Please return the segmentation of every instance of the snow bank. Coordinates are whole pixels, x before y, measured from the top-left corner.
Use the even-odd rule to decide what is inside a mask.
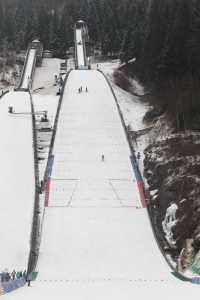
[[[34,158],[32,132],[32,121],[30,97],[28,93],[22,92],[9,92],[0,100],[0,138],[1,142],[0,153],[0,181],[1,185],[0,192],[0,218],[2,226],[1,231],[0,262],[0,267],[3,269],[7,268],[10,272],[14,269],[19,271],[26,269],[28,260],[30,246],[29,244],[31,231],[33,207],[34,203],[35,187]],[[25,114],[8,114],[8,106],[12,106],[16,113],[21,113],[25,112]]]

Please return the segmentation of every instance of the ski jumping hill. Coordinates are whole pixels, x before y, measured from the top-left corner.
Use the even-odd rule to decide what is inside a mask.
[[[38,279],[30,284],[35,288],[27,288],[16,290],[15,299],[27,299],[31,300],[36,298],[61,299],[66,298],[72,300],[82,299],[93,300],[107,299],[124,300],[135,299],[139,300],[150,299],[187,299],[192,296],[196,296],[200,287],[179,280],[172,276],[171,270],[161,254],[153,235],[145,206],[142,200],[134,165],[114,97],[104,76],[99,71],[72,71],[69,75],[65,88],[59,116],[47,186],[46,205],[39,259],[37,268],[38,274]],[[77,92],[82,85],[82,93]],[[9,300],[10,295],[4,296]]]
[[[35,188],[34,158],[33,141],[33,134],[30,95],[29,93],[19,92],[10,92],[0,99],[0,137],[1,141],[0,154],[0,181],[1,185],[0,192],[0,210],[1,232],[0,255],[0,261],[1,271],[7,269],[10,273],[14,269],[18,272],[27,268],[30,246],[30,238],[32,222]],[[12,106],[14,111],[17,113],[27,112],[29,114],[12,114],[8,113],[8,106]]]

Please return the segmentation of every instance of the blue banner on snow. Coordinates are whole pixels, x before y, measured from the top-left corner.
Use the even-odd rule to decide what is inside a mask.
[[[3,282],[2,285],[5,293],[8,293],[13,291],[14,290],[15,290],[20,287],[24,286],[26,283],[25,277],[22,277],[22,278],[7,282]]]
[[[134,171],[135,176],[137,181],[141,181],[140,180],[137,169],[135,165],[135,164],[134,160],[132,156],[130,156],[131,163]]]
[[[52,169],[53,167],[54,159],[55,155],[52,155],[51,158],[50,164],[49,173],[48,180],[51,180]]]
[[[200,284],[200,277],[194,277],[196,278],[192,278],[192,283],[196,284]]]

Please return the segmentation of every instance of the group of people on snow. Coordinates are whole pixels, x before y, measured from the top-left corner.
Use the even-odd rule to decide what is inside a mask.
[[[14,269],[10,274],[6,268],[5,271],[3,271],[0,273],[1,283],[6,282],[7,282],[17,279],[21,279],[19,278],[25,277],[26,281],[27,283],[28,281],[28,286],[30,286],[31,276],[30,272],[29,274],[26,273],[26,269],[22,274],[22,271],[17,271],[17,273]]]
[[[10,274],[7,270],[6,268],[4,272],[3,270],[1,274],[0,273],[1,278],[1,282],[7,282],[11,280],[19,279],[24,276],[26,276],[26,269],[22,274],[22,271],[17,271],[17,273],[14,269]]]
[[[56,74],[55,76],[55,83],[59,83],[61,87],[64,83],[64,81],[61,75],[58,77]]]
[[[82,86],[78,89],[78,90],[80,94],[83,90],[82,89]],[[85,91],[88,92],[88,88],[86,87]]]

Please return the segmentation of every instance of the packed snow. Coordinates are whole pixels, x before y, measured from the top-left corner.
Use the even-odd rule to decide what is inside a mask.
[[[30,247],[29,243],[30,239],[34,200],[35,188],[34,160],[33,143],[32,120],[30,98],[29,93],[19,92],[8,92],[0,101],[0,137],[1,141],[0,156],[0,164],[1,168],[0,177],[1,186],[0,193],[0,218],[2,226],[1,231],[0,260],[0,271],[7,269],[10,273],[14,269],[17,271],[23,271],[27,266]],[[16,114],[12,114],[8,113],[8,106],[12,106]],[[17,114],[25,112],[27,114]]]
[[[197,297],[199,293],[199,286],[183,282],[172,276],[171,271],[164,259],[154,239],[149,222],[146,209],[135,209],[141,204],[137,187],[134,181],[135,177],[130,160],[130,152],[116,106],[114,99],[104,78],[98,71],[73,71],[69,78],[64,92],[64,96],[59,119],[54,150],[55,158],[51,176],[50,194],[48,206],[45,210],[45,217],[43,226],[42,241],[37,269],[39,272],[37,280],[31,283],[32,288],[22,288],[3,297],[10,299],[14,296],[16,300],[27,298],[31,300],[36,298],[61,299],[65,296],[72,300],[81,299],[89,300],[96,299],[122,299],[127,300],[135,298],[140,300],[149,299],[187,299],[191,297]],[[35,109],[50,107],[50,123],[53,124],[57,102],[56,96],[49,97],[48,89],[57,90],[51,86],[53,79],[49,74],[49,84],[46,89],[36,91],[37,87],[46,85],[38,79],[38,83],[34,87],[35,92],[34,101]],[[118,94],[120,98],[119,102],[133,102],[130,108],[134,109],[136,102],[141,108],[138,116],[136,107],[130,121],[126,119],[127,125],[137,124],[139,130],[142,126],[142,117],[145,110],[137,99],[119,89]],[[77,89],[83,86],[83,92],[79,94]],[[88,93],[84,91],[87,85]],[[104,153],[104,161],[101,160]]]

